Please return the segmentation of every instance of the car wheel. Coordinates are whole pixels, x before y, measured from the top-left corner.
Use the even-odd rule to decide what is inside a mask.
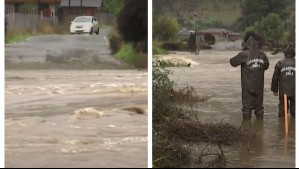
[[[93,32],[93,28],[91,28],[90,33],[91,36]]]
[[[98,27],[96,34],[98,35],[99,33],[99,29]]]

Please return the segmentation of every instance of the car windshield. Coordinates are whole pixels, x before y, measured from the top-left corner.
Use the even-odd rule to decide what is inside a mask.
[[[79,23],[86,22],[90,22],[91,20],[91,18],[87,17],[77,17],[79,18],[75,18],[74,22]]]

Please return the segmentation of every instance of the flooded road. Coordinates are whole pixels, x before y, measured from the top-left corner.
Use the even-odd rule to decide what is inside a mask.
[[[102,31],[99,36],[79,35],[60,35],[33,37],[26,42],[18,44],[6,46],[6,61],[9,60],[5,72],[5,167],[129,167],[147,167],[147,145],[148,141],[147,132],[147,71],[139,71],[131,69],[123,69],[129,67],[111,56],[104,38],[108,31]],[[101,117],[83,115],[81,119],[73,115],[75,110],[91,107],[103,113]],[[52,51],[51,57],[59,59],[67,55],[67,59],[60,62],[50,62],[45,60],[49,54],[46,50]],[[132,111],[126,110],[133,107],[138,107],[146,112],[142,115]],[[37,54],[31,55],[29,50],[22,50],[29,47],[38,48]],[[96,56],[99,58],[98,63],[88,66],[94,62],[87,60]],[[71,41],[75,48],[66,50],[68,46],[65,41]],[[74,58],[79,58],[80,62],[75,64],[68,62]],[[73,38],[85,39],[83,46],[81,41],[76,42]],[[77,51],[84,51],[87,47],[91,48],[83,54]],[[48,48],[44,39],[49,40]],[[98,65],[106,65],[101,67]],[[40,46],[35,43],[40,43]]]
[[[189,53],[178,52],[173,56],[182,56],[189,58],[198,63],[193,65],[193,67],[167,68],[174,71],[171,77],[177,84],[178,88],[189,85],[194,87],[197,93],[201,96],[213,96],[207,102],[198,104],[199,117],[206,122],[227,122],[238,127],[242,125],[242,120],[241,83],[241,72],[240,67],[234,68],[229,63],[229,59],[237,54],[239,51],[203,50],[197,55]],[[284,57],[282,53],[275,55],[267,53],[270,63],[270,67],[265,73],[264,100],[265,113],[263,121],[257,121],[253,113],[250,123],[243,124],[256,133],[256,135],[250,150],[230,150],[225,152],[229,159],[229,166],[236,167],[291,167],[295,167],[295,119],[289,116],[289,131],[288,135],[285,134],[284,123],[284,119],[277,118],[278,112],[278,97],[273,96],[270,87],[275,64]]]

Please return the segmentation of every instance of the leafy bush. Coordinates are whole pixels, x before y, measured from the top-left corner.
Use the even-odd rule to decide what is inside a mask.
[[[282,37],[284,29],[284,27],[283,23],[278,14],[272,13],[271,13],[268,15],[260,21],[255,23],[255,28],[265,37],[270,40],[275,41],[278,43],[278,40]]]
[[[117,21],[118,25],[118,30],[124,41],[127,42],[136,44],[139,42],[147,42],[148,25],[147,6],[148,5],[147,0],[124,0],[125,3],[118,15]]]
[[[169,79],[168,76],[171,72],[168,70],[157,67],[154,65],[161,64],[156,62],[154,63],[153,64],[152,82],[153,98],[153,119],[154,123],[161,120],[162,117],[167,115],[170,111],[171,110],[171,106],[169,103],[171,99],[171,95],[170,94],[172,91],[174,86],[174,82]]]
[[[176,19],[175,18],[171,18],[162,16],[163,17],[157,18],[159,19],[154,20],[153,25],[153,38],[158,40],[167,41],[169,40],[178,33],[179,29],[179,25]]]

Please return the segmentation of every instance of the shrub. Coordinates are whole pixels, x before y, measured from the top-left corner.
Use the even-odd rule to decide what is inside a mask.
[[[179,25],[176,19],[177,18],[170,18],[162,16],[157,20],[154,21],[153,26],[153,31],[154,39],[163,40],[163,41],[167,41],[177,34],[179,30]]]

